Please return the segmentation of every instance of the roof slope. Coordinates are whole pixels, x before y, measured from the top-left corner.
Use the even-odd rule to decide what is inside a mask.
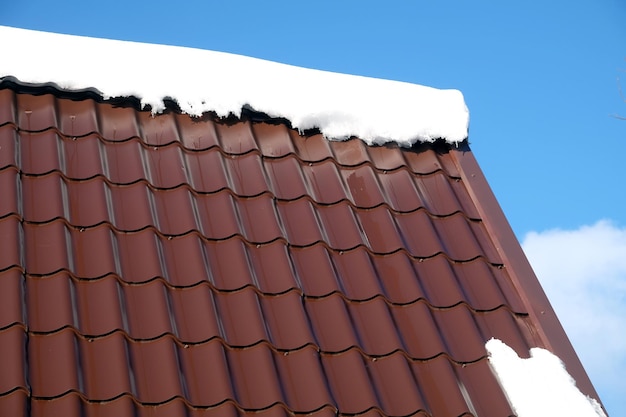
[[[356,138],[345,142],[328,142],[320,134],[302,135],[283,123],[268,120],[195,118],[175,112],[158,115],[81,96],[63,98],[41,91],[22,92],[14,83],[4,83],[0,95],[0,269],[0,415],[120,416],[337,415],[509,416],[512,411],[488,364],[484,343],[494,336],[527,357],[530,346],[548,347],[560,356],[585,393],[597,397],[468,149],[439,143],[403,148],[393,145],[370,147]]]

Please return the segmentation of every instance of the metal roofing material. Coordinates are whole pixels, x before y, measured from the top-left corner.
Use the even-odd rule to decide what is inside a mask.
[[[250,120],[222,121],[209,117],[195,119],[173,112],[153,117],[148,113],[87,98],[73,99],[27,93],[0,88],[0,370],[0,415],[25,416],[242,416],[333,415],[394,416],[510,416],[513,412],[489,367],[484,342],[495,336],[526,357],[531,346],[547,347],[560,356],[585,393],[598,398],[542,292],[468,148],[429,144],[407,149],[394,146],[369,147],[359,140],[329,142],[318,134],[300,135],[283,123]]]

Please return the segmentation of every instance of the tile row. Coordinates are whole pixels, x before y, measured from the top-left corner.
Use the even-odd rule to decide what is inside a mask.
[[[292,153],[305,162],[317,162],[328,158],[336,160],[338,164],[348,166],[370,163],[382,170],[391,170],[407,165],[416,173],[428,173],[442,169],[452,176],[458,176],[458,170],[448,159],[436,153],[406,153],[396,146],[369,146],[357,139],[346,141],[329,141],[320,134],[303,136],[281,123],[270,123],[239,120],[235,123],[216,120],[209,117],[195,118],[182,114],[166,113],[154,118],[149,111],[138,112],[133,107],[116,107],[110,104],[98,103],[91,100],[77,101],[58,99],[51,95],[36,96],[19,94],[6,90],[0,90],[0,126],[10,126],[28,137],[27,133],[40,133],[53,130],[70,141],[74,139],[78,142],[84,137],[97,134],[105,142],[123,142],[133,138],[141,138],[142,143],[149,146],[159,146],[176,143],[189,150],[204,150],[217,147],[227,154],[239,155],[256,150],[266,157],[281,157]]]
[[[145,179],[141,178],[126,184],[118,184],[100,175],[86,180],[77,180],[68,178],[58,171],[34,175],[23,173],[12,165],[0,170],[0,183],[6,191],[13,190],[13,198],[3,199],[1,214],[17,210],[20,193],[24,210],[58,210],[63,206],[67,211],[72,205],[80,209],[81,199],[101,201],[134,198],[143,206],[154,200],[156,205],[162,200],[184,196],[183,200],[201,200],[208,205],[216,194],[229,193],[232,199],[249,199],[262,195],[283,202],[298,200],[306,197],[312,203],[319,205],[333,205],[344,202],[356,208],[369,209],[385,205],[391,210],[402,213],[423,209],[436,216],[447,216],[460,211],[473,219],[480,218],[463,184],[455,180],[451,180],[440,173],[419,177],[411,177],[403,170],[381,175],[360,175],[365,171],[371,174],[369,167],[363,167],[346,176],[348,189],[343,186],[332,163],[327,162],[313,175],[318,175],[327,168],[333,170],[332,176],[321,175],[320,180],[324,186],[308,185],[296,179],[308,169],[295,166],[288,172],[281,173],[268,182],[264,181],[261,173],[257,176],[258,180],[246,181],[246,187],[225,180],[214,187],[199,186],[210,190],[197,190],[194,184],[180,183],[170,188],[156,187]],[[45,221],[60,215],[58,211],[51,214],[41,213],[32,221]],[[42,200],[51,201],[53,208],[41,207]],[[213,180],[226,177],[211,175]]]
[[[203,239],[195,233],[172,238],[162,236],[149,229],[134,233],[120,233],[103,226],[83,230],[69,227],[63,222],[57,221],[43,225],[21,224],[15,216],[0,220],[0,271],[16,269],[34,276],[47,276],[64,271],[79,279],[93,279],[111,275],[120,277],[120,281],[130,284],[146,282],[161,277],[172,287],[187,287],[206,281],[219,290],[236,290],[251,285],[266,294],[278,294],[293,288],[299,289],[307,296],[317,297],[338,292],[353,300],[364,300],[380,295],[397,304],[410,303],[422,297],[435,306],[447,307],[464,301],[478,310],[488,310],[503,304],[509,305],[515,311],[521,311],[519,298],[506,270],[480,256],[470,257],[470,261],[459,262],[442,253],[428,258],[415,258],[403,250],[381,255],[372,252],[361,246],[349,251],[332,250],[322,243],[304,247],[292,247],[280,239],[264,245],[251,244],[238,237],[215,241]]]
[[[69,329],[47,335],[29,334],[26,348],[26,334],[20,326],[0,331],[1,342],[7,346],[8,357],[21,359],[20,363],[6,363],[8,371],[0,375],[0,401],[19,396],[28,379],[33,399],[60,399],[76,393],[80,395],[79,401],[114,403],[130,396],[142,405],[161,405],[185,398],[183,406],[216,407],[230,402],[245,410],[265,410],[281,404],[288,410],[299,413],[308,413],[328,407],[341,413],[356,414],[375,409],[392,416],[403,416],[422,411],[434,416],[459,416],[465,413],[483,416],[513,415],[490,369],[485,354],[473,363],[456,364],[443,355],[424,361],[412,361],[400,352],[379,358],[367,357],[355,348],[336,354],[321,353],[313,346],[286,353],[274,350],[265,343],[242,349],[230,348],[217,339],[201,344],[182,344],[169,337],[139,343],[130,341],[118,332],[99,339],[84,339]],[[22,368],[26,362],[27,376],[14,367]]]
[[[324,352],[334,353],[357,347],[368,355],[386,355],[395,351],[404,351],[410,358],[425,359],[445,353],[458,362],[471,362],[483,355],[485,341],[492,337],[514,341],[513,347],[526,347],[519,335],[523,333],[527,315],[514,313],[506,306],[496,306],[493,310],[477,311],[464,303],[444,308],[434,307],[423,299],[405,305],[395,305],[380,297],[357,303],[336,292],[320,298],[307,297],[295,290],[272,296],[261,294],[253,286],[230,292],[217,291],[209,285],[203,284],[187,288],[170,288],[161,279],[138,285],[125,285],[110,276],[97,280],[72,280],[65,272],[44,278],[27,277],[24,284],[15,269],[1,273],[3,292],[2,299],[6,299],[0,328],[23,324],[35,333],[53,333],[67,327],[75,328],[81,334],[97,338],[120,330],[134,340],[151,340],[170,333],[183,343],[201,343],[218,337],[233,347],[251,346],[266,341],[278,350],[295,350],[307,345],[317,346]],[[21,296],[23,301],[11,301],[12,296]]]
[[[102,262],[107,262],[106,254],[119,251],[115,248],[122,239],[145,240],[149,242],[155,239],[179,242],[198,241],[198,245],[237,237],[256,245],[270,244],[278,240],[293,247],[306,247],[321,243],[336,251],[346,251],[362,247],[376,254],[390,254],[401,250],[416,258],[429,258],[441,253],[460,263],[483,256],[490,263],[501,264],[500,258],[482,222],[470,220],[460,213],[445,217],[433,217],[423,210],[407,213],[394,213],[384,206],[369,210],[355,209],[346,203],[327,206],[318,206],[305,199],[282,203],[266,195],[248,199],[233,199],[229,193],[223,193],[207,200],[184,198],[190,196],[186,189],[182,189],[154,205],[148,204],[148,198],[127,199],[121,198],[106,207],[107,201],[78,197],[85,204],[70,206],[69,220],[64,217],[64,208],[54,206],[55,201],[49,199],[49,205],[31,205],[26,209],[25,218],[11,213],[0,218],[0,230],[8,236],[24,234],[26,253],[43,260],[36,252],[47,251],[46,241],[73,248],[78,257],[84,251],[88,257],[91,248],[103,253]],[[34,273],[43,274],[65,267],[72,268],[68,262],[69,251],[64,257],[44,256],[51,261],[38,266],[30,264],[26,267]],[[7,257],[0,254],[0,270],[12,260],[2,260]],[[96,275],[78,275],[92,277],[116,270],[107,269]],[[133,211],[123,208],[133,203]],[[65,246],[59,246],[56,251],[66,251]],[[37,216],[47,210],[47,216]]]
[[[321,203],[328,204],[347,199],[357,206],[370,207],[385,203],[401,211],[411,210],[421,206],[429,208],[434,214],[449,214],[451,210],[465,209],[472,216],[476,216],[468,192],[458,178],[450,177],[440,170],[427,174],[415,174],[404,168],[388,171],[378,171],[368,164],[351,167],[338,166],[334,160],[328,159],[318,163],[303,163],[293,156],[276,159],[267,159],[256,153],[228,157],[216,149],[200,152],[186,152],[176,145],[155,148],[142,146],[138,141],[103,144],[91,137],[65,144],[63,153],[57,153],[57,139],[54,134],[44,133],[31,137],[20,137],[20,148],[10,153],[10,147],[0,144],[0,173],[11,167],[20,167],[20,171],[26,178],[54,173],[64,178],[66,182],[91,179],[97,177],[112,184],[121,185],[144,181],[154,188],[169,189],[185,185],[198,193],[213,193],[227,188],[240,196],[254,196],[267,191],[280,199],[290,200],[306,195]]]

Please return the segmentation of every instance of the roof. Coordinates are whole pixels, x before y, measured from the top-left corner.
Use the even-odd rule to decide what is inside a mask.
[[[14,78],[0,79],[0,379],[0,415],[45,416],[248,416],[510,416],[514,413],[489,364],[485,343],[495,337],[526,358],[533,347],[545,347],[562,359],[584,394],[598,398],[494,197],[466,141],[369,146],[356,137],[346,141],[328,141],[318,130],[298,131],[287,121],[246,109],[238,118],[208,113],[193,118],[172,105],[160,115],[142,109],[135,97],[107,100],[94,91],[69,92],[55,84],[26,84]]]
[[[302,135],[281,122],[190,117],[172,111],[161,115],[82,97],[60,98],[51,93],[21,92],[13,85],[0,91],[0,279],[0,410],[9,415],[217,415],[258,413],[269,416],[291,414],[482,416],[511,415],[510,407],[488,365],[484,342],[495,336],[526,357],[531,346],[546,346],[562,357],[584,392],[597,398],[467,146],[424,144],[408,149],[393,145],[370,147],[356,138],[345,142],[330,142],[318,134]]]

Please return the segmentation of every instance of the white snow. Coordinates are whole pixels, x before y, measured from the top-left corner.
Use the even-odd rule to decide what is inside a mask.
[[[531,348],[530,357],[526,359],[520,358],[514,350],[498,339],[491,339],[486,344],[486,348],[489,354],[489,361],[515,412],[518,417],[541,417],[566,416],[589,417],[607,417],[597,401],[583,394],[576,386],[574,379],[570,376],[561,360],[549,351],[541,348]]]
[[[72,90],[95,88],[107,99],[117,97],[137,97],[144,106],[149,105],[155,114],[164,110],[164,98],[174,99],[183,111],[195,117],[212,110],[219,116],[240,115],[242,107],[246,105],[269,116],[287,118],[297,130],[317,128],[328,138],[339,140],[357,136],[370,144],[394,141],[402,145],[409,145],[417,141],[431,141],[440,138],[452,143],[463,141],[468,135],[469,112],[459,90],[441,90],[414,84],[348,75],[303,68],[232,54],[197,49],[56,34],[0,26],[0,40],[3,58],[0,62],[0,77],[12,76],[25,83],[54,83],[63,89]]]

